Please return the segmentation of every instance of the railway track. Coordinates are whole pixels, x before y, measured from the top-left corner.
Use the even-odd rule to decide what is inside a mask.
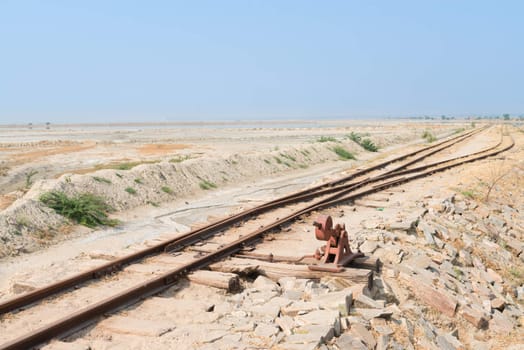
[[[175,268],[159,272],[156,277],[127,289],[121,291],[106,299],[96,303],[23,336],[1,345],[0,349],[19,349],[35,346],[56,336],[74,330],[105,313],[149,295],[154,294],[170,286],[189,271],[205,267],[211,263],[238,252],[248,245],[259,239],[263,235],[278,228],[307,213],[350,200],[441,171],[469,162],[495,155],[512,147],[514,143],[509,138],[503,139],[496,145],[472,154],[427,164],[417,167],[411,167],[421,160],[459,143],[483,131],[482,129],[470,132],[422,149],[355,172],[343,178],[286,196],[222,220],[174,239],[122,258],[108,264],[8,301],[0,305],[1,312],[5,313],[41,300],[63,290],[67,290],[76,285],[99,277],[133,262],[158,253],[180,251],[196,242],[215,237],[226,228],[257,215],[274,215],[268,211],[279,208],[281,218],[251,232],[241,232],[231,236],[215,251],[205,254]],[[408,160],[402,164],[391,169],[385,168],[402,160]],[[303,203],[316,197],[313,203]],[[285,210],[279,207],[284,205],[289,207]],[[371,175],[363,179],[366,174]]]

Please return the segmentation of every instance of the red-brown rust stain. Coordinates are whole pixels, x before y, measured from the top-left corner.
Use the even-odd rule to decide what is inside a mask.
[[[181,144],[144,144],[137,149],[138,153],[142,155],[163,155],[171,153],[174,151],[189,148],[189,145]]]

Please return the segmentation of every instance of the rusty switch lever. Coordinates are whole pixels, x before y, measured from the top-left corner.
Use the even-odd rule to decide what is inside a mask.
[[[349,246],[348,234],[345,228],[345,224],[336,224],[334,228],[331,216],[321,215],[313,224],[315,227],[315,237],[319,240],[326,241],[326,244],[315,251],[314,257],[321,262],[321,264],[315,265],[310,265],[309,268],[313,270],[340,271],[340,268],[348,264],[356,258],[365,255],[360,252],[353,253]]]

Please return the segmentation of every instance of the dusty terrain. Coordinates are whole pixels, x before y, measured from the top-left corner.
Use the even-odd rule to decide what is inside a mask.
[[[158,296],[122,312],[62,342],[54,342],[46,348],[112,349],[171,348],[262,348],[291,349],[314,348],[324,339],[323,348],[417,348],[519,349],[524,342],[523,324],[524,278],[523,248],[524,222],[524,133],[512,128],[516,146],[507,153],[410,183],[393,190],[324,211],[348,227],[352,247],[380,259],[384,265],[372,290],[334,280],[315,281],[293,278],[271,281],[263,277],[243,281],[244,290],[236,295],[185,281]],[[331,125],[267,128],[149,128],[113,131],[105,129],[24,130],[14,128],[2,135],[3,195],[5,209],[0,214],[2,248],[0,300],[44,284],[188,229],[195,225],[340,175],[371,161],[419,147],[423,130],[431,130],[442,138],[470,125],[439,124],[337,123]],[[123,223],[117,227],[93,230],[73,225],[38,202],[38,195],[50,188],[72,193],[89,191],[104,196],[118,210],[114,215]],[[310,219],[291,225],[284,235],[274,234],[257,247],[257,252],[299,257],[311,253],[320,244],[314,238]],[[433,160],[463,155],[498,142],[499,133],[493,131],[447,151]],[[417,291],[425,284],[456,304],[456,311],[448,315]],[[379,153],[367,152],[343,136],[352,131],[365,133],[382,148]],[[355,153],[357,160],[343,161],[332,151],[334,142]],[[30,189],[23,188],[30,170],[38,171]],[[129,170],[111,169],[125,163],[140,164]],[[334,136],[338,141],[317,142],[321,136]],[[213,183],[217,188],[202,189],[202,181]],[[135,196],[123,191],[131,186],[139,190]],[[172,194],[159,190],[161,185],[170,186]],[[350,295],[351,306],[339,308]],[[282,248],[286,242],[294,247],[293,252]],[[9,320],[4,320],[1,327],[9,327]],[[94,177],[110,180],[99,182]],[[16,134],[20,142],[12,142]]]

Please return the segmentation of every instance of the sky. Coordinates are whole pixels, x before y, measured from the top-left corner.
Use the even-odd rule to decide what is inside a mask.
[[[178,121],[395,117],[404,116],[439,115],[457,116],[511,113],[524,114],[524,27],[522,23],[524,1],[441,0],[409,1],[309,1],[305,0],[183,1],[64,1],[0,0],[0,123]]]

